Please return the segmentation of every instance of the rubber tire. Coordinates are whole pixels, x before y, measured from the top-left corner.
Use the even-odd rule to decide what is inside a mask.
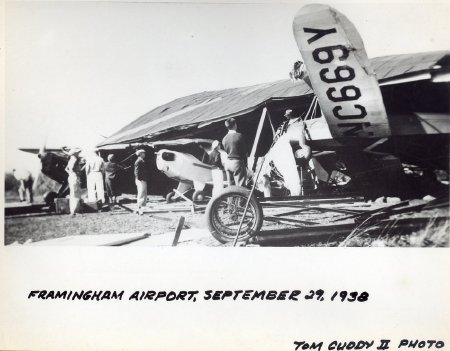
[[[46,205],[50,206],[54,205],[54,202],[57,197],[57,193],[52,191],[48,192],[46,192],[43,197],[44,203],[45,201]]]
[[[244,187],[236,186],[229,186],[216,196],[211,199],[208,204],[205,212],[207,225],[210,232],[218,241],[224,244],[234,242],[234,231],[230,230],[229,232],[222,233],[219,229],[214,226],[213,219],[215,207],[219,203],[230,196],[239,195],[248,198],[250,191]],[[254,194],[253,195],[248,206],[255,208],[255,223],[250,232],[245,233],[245,235],[240,234],[237,241],[245,241],[258,233],[262,226],[263,222],[263,211],[261,205]]]
[[[192,199],[194,202],[199,201],[203,201],[205,197],[205,196],[204,192],[200,190],[196,190],[196,192],[195,190],[192,196]]]
[[[170,203],[173,202],[173,199],[175,195],[175,192],[171,191],[173,192],[169,192],[166,196],[166,203]]]

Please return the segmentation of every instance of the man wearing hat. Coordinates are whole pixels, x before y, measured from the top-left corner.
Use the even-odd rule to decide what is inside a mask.
[[[264,189],[265,194],[271,194],[269,179],[273,173],[281,175],[284,181],[284,185],[290,192],[291,196],[297,196],[303,194],[303,175],[307,170],[309,175],[313,173],[308,171],[313,167],[310,161],[311,155],[311,149],[306,143],[306,134],[305,125],[302,119],[293,115],[292,110],[288,109],[284,115],[286,119],[277,130],[274,139],[269,155],[266,157],[267,161],[271,160],[271,162],[267,162],[267,166],[262,173],[262,178],[266,177],[266,182],[262,185],[268,189]],[[300,166],[299,170],[296,166]]]
[[[70,158],[65,170],[68,174],[68,182],[70,190],[69,202],[70,212],[73,217],[79,209],[81,196],[81,184],[80,177],[82,169],[81,162],[79,155],[81,151],[79,148],[73,148],[67,153],[70,157]]]
[[[122,166],[115,162],[115,158],[114,154],[108,154],[107,161],[104,166],[105,172],[105,182],[106,188],[110,203],[110,206],[115,206],[117,202],[117,198],[120,194],[118,183],[119,177],[119,173],[123,168]]]
[[[276,132],[274,137],[273,144],[284,134],[285,134],[289,126],[294,123],[298,121],[298,117],[297,117],[293,115],[293,111],[291,109],[287,109],[285,112],[284,116],[286,119],[278,128]]]
[[[141,215],[143,214],[143,207],[145,207],[147,199],[147,177],[148,173],[147,170],[147,166],[145,160],[146,153],[144,149],[140,149],[135,152],[138,157],[136,161],[135,160],[134,169],[135,181],[137,188],[137,205],[138,207],[136,212]]]

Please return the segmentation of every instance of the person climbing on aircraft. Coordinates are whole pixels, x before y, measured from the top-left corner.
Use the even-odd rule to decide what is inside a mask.
[[[272,190],[270,184],[270,180],[277,176],[283,179],[284,187],[289,190],[291,196],[298,196],[303,194],[303,169],[309,170],[311,155],[311,149],[306,143],[306,134],[305,125],[303,119],[294,115],[292,109],[287,109],[284,115],[286,119],[278,128],[275,134],[272,146],[267,155],[261,173],[263,177],[260,177],[259,186],[267,197],[272,195]],[[300,165],[300,174],[298,169],[296,165]]]
[[[224,165],[226,170],[232,174],[235,184],[239,186],[245,186],[247,175],[247,146],[243,136],[241,133],[237,132],[237,124],[235,118],[230,118],[225,121],[225,125],[228,130],[227,135],[223,138],[222,143],[228,157]]]

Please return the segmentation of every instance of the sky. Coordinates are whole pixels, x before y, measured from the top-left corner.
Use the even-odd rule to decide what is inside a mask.
[[[39,164],[37,157],[16,151],[18,147],[39,147],[45,143],[49,147],[74,146],[91,147],[138,117],[156,107],[179,97],[203,91],[251,85],[287,78],[293,63],[300,57],[292,32],[292,21],[297,11],[308,2],[236,4],[120,2],[67,1],[8,1],[5,6],[5,100],[5,170],[23,166],[33,171],[38,170]],[[423,1],[413,2],[370,3],[329,1],[328,3],[347,16],[355,25],[362,37],[369,57],[406,53],[449,49],[448,42],[450,5],[446,2]]]

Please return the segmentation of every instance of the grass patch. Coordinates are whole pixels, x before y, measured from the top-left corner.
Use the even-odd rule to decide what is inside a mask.
[[[395,223],[382,229],[381,234],[374,236],[370,233],[374,227],[371,226],[354,231],[343,241],[338,245],[341,247],[449,247],[449,239],[450,235],[449,228],[449,220],[438,223],[437,222],[435,217],[431,217],[425,227],[409,234],[404,234],[396,233]]]

